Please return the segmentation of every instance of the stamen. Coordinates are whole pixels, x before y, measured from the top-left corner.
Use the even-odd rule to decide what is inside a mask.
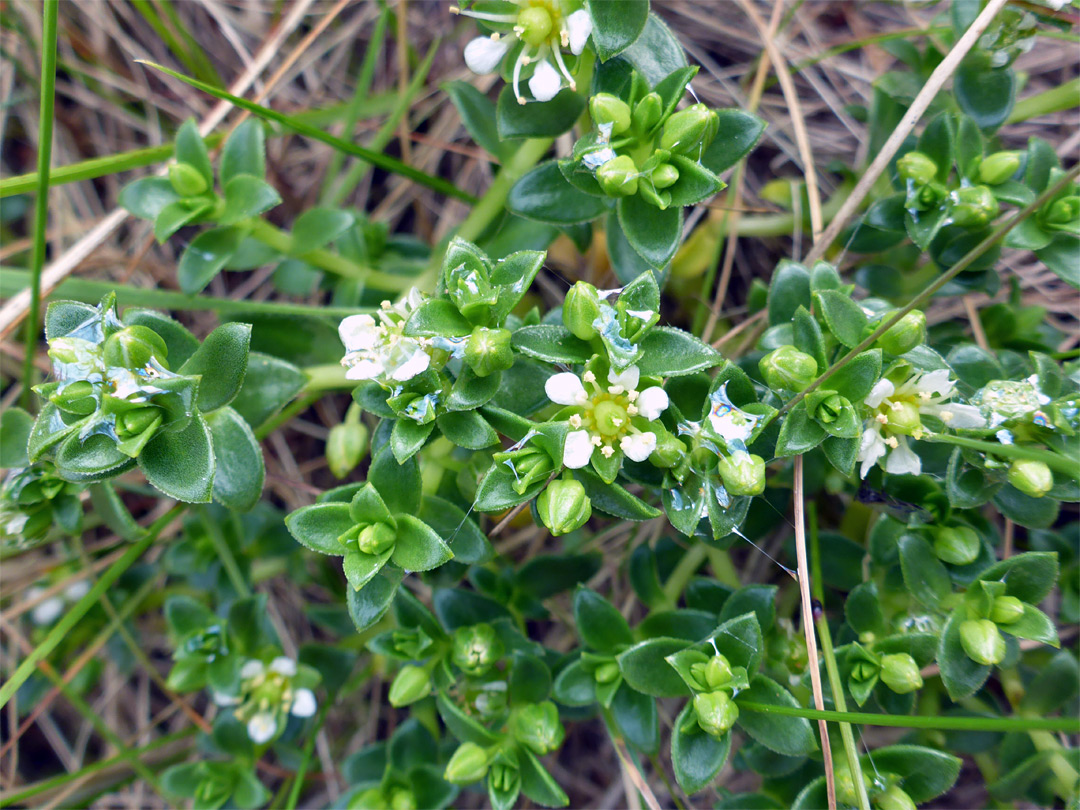
[[[462,10],[457,7],[451,7],[451,13],[486,21],[501,23],[514,23],[517,19],[517,15],[478,12],[470,10]]]
[[[610,446],[605,446],[600,449],[602,454],[606,458],[611,458],[614,454],[614,449]]]
[[[524,105],[527,101],[520,92],[519,87],[520,75],[523,65],[527,63],[528,58],[523,50],[516,61],[514,67],[512,81],[513,88],[515,97],[520,105]]]
[[[633,390],[628,392],[627,393],[627,397],[631,403],[635,402],[639,395],[639,391]]]
[[[602,443],[602,438],[598,435],[594,435],[591,437],[591,441],[594,446],[600,446]]]
[[[629,404],[626,408],[627,414],[632,417],[637,415],[639,411],[637,407],[633,404]]]
[[[882,413],[879,413],[875,416],[875,420],[879,422],[880,424],[884,425],[888,423],[888,417]]]
[[[580,428],[582,425],[582,420],[580,415],[575,414],[570,416],[569,422],[570,426],[576,428]]]
[[[886,445],[895,450],[898,446],[898,441],[896,437],[890,436],[884,440]]]
[[[558,68],[567,81],[571,90],[576,92],[576,83],[573,77],[568,70],[564,62],[560,48],[553,48],[553,52]],[[563,47],[567,47],[568,43],[568,35],[565,29],[563,31]]]
[[[596,383],[596,378],[594,372],[590,371],[586,371],[583,375],[582,379],[587,383]]]

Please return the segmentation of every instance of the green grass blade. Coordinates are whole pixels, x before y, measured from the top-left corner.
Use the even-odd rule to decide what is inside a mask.
[[[146,60],[135,60],[149,66],[220,99],[225,100],[262,118],[274,121],[296,132],[324,143],[347,154],[364,159],[379,168],[408,178],[419,184],[445,195],[471,203],[476,203],[476,198],[445,180],[422,171],[391,157],[336,137],[287,115],[239,97],[165,67]]]
[[[161,39],[176,58],[190,71],[203,80],[218,86],[222,85],[220,78],[200,50],[196,53],[191,51],[178,39],[171,29],[160,16],[158,9],[147,0],[131,0],[133,6]]]

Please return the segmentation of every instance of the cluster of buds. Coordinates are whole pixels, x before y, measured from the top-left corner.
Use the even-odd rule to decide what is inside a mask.
[[[890,690],[898,694],[907,694],[923,687],[923,679],[918,665],[911,654],[903,652],[882,654],[866,649],[861,644],[853,643],[848,659],[850,671],[848,686],[849,690],[858,703],[862,705],[878,682],[884,683]]]
[[[1000,205],[990,186],[1002,183],[1014,174],[1019,165],[1019,157],[1016,153],[998,152],[982,160],[977,173],[981,183],[976,185],[963,185],[951,190],[941,181],[946,179],[937,163],[923,152],[913,151],[907,153],[897,160],[897,172],[907,183],[906,208],[915,214],[937,210],[946,205],[953,224],[968,229],[977,229],[989,224],[1000,212]]]
[[[234,706],[234,715],[246,725],[247,732],[252,742],[261,745],[269,742],[284,730],[285,723],[289,715],[301,718],[311,717],[317,709],[316,698],[311,688],[318,679],[317,674],[307,668],[302,671],[293,659],[280,656],[267,663],[257,659],[250,659],[241,667],[239,693],[235,695],[214,693],[215,702],[223,706]]]
[[[735,680],[731,665],[725,656],[716,653],[705,661],[691,664],[690,671],[699,688],[693,699],[693,708],[699,727],[709,735],[719,738],[733,726],[738,717],[739,712],[732,695]]]
[[[48,539],[54,527],[68,534],[76,534],[81,528],[83,508],[78,496],[81,486],[60,479],[52,462],[42,461],[24,468],[11,470],[0,485],[0,549],[7,551],[23,550],[39,544]]]
[[[901,786],[901,781],[896,775],[876,773],[871,779],[864,770],[862,774],[863,788],[874,810],[916,810],[917,805]],[[834,773],[834,781],[837,799],[845,805],[856,807],[861,806],[861,797],[855,783],[855,778],[846,759],[841,757],[835,760]]]
[[[962,646],[966,654],[977,663],[990,666],[1000,663],[1006,655],[1006,644],[1000,628],[1007,630],[1020,621],[1029,609],[1021,599],[1006,593],[1006,584],[1002,581],[989,582],[980,580],[972,585],[965,596],[965,605],[959,609],[965,611],[967,618],[960,623],[959,633]]]
[[[451,655],[452,662],[468,676],[479,677],[488,673],[505,652],[505,648],[494,627],[486,622],[458,628],[453,633]]]

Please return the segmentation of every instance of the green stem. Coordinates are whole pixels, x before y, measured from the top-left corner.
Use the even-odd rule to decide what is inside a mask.
[[[720,582],[735,589],[741,588],[742,584],[738,571],[735,566],[728,551],[707,546],[706,552],[715,578]]]
[[[1052,469],[1067,475],[1074,480],[1080,479],[1080,466],[1076,460],[1070,460],[1055,452],[1017,445],[1008,445],[985,441],[949,434],[926,434],[921,439],[929,442],[950,444],[1004,457],[1037,461],[1043,462]]]
[[[0,708],[4,707],[19,688],[29,677],[43,659],[66,637],[104,593],[130,566],[134,564],[153,543],[159,534],[185,507],[179,503],[148,527],[145,535],[135,543],[100,576],[89,591],[54,625],[45,638],[18,667],[10,679],[0,687]]]
[[[491,185],[456,231],[458,236],[469,241],[475,241],[502,210],[509,192],[515,182],[530,169],[534,167],[547,152],[553,142],[551,138],[527,139],[500,169],[493,180]]]
[[[706,559],[708,546],[704,543],[698,541],[686,551],[675,567],[665,583],[663,588],[664,594],[671,608],[676,606],[679,598],[693,575],[701,566]]]
[[[1077,165],[1041,194],[1031,203],[1011,218],[997,227],[993,232],[975,246],[954,265],[903,307],[895,311],[892,317],[884,319],[877,329],[824,372],[806,388],[782,406],[777,415],[782,416],[859,354],[872,346],[876,340],[910,312],[920,307],[951,280],[968,267],[1021,222],[1034,213],[1080,175],[1080,165]]]
[[[1006,121],[1007,124],[1023,121],[1036,117],[1056,112],[1073,109],[1077,106],[1077,99],[1080,94],[1080,78],[1076,78],[1045,91],[1018,101],[1015,105]]]
[[[847,712],[846,700],[832,644],[828,621],[822,608],[820,617],[816,621],[820,650],[824,660],[834,704],[839,712]],[[850,771],[857,794],[860,810],[870,810],[870,804],[859,756],[850,724],[845,722],[838,723]],[[816,509],[816,505],[812,500],[806,503],[807,520],[811,547],[812,569],[811,585],[814,597],[820,604],[824,604],[824,589],[822,581],[821,560]]]
[[[218,521],[210,514],[208,509],[204,508],[201,512],[201,519],[222,565],[233,587],[241,597],[251,597],[251,590],[241,571]]]
[[[1080,734],[1080,718],[1008,717],[1001,718],[899,715],[823,710],[767,704],[738,700],[737,704],[740,710],[815,720],[821,719],[863,725],[920,729],[1002,732],[1026,732],[1037,730]]]
[[[276,414],[270,417],[254,431],[257,439],[262,440],[268,436],[281,426],[289,421],[295,416],[305,410],[321,397],[321,393],[310,393],[296,399]]]
[[[352,390],[358,383],[354,380],[349,380],[345,377],[346,369],[339,364],[328,364],[305,367],[304,371],[308,378],[308,382],[304,391],[310,394],[325,391]]]
[[[308,738],[304,748],[302,758],[294,776],[292,785],[286,806],[287,810],[295,810],[297,805],[307,769],[311,760],[311,756],[317,736],[325,721],[330,705],[329,701],[322,706],[319,717],[314,726],[308,733]]]
[[[57,39],[57,28],[59,0],[45,0],[43,10],[43,23],[37,167],[38,177],[33,226],[33,246],[31,266],[31,299],[26,321],[22,401],[24,407],[29,408],[32,402],[33,364],[38,343],[39,313],[41,302],[41,275],[45,259],[48,218],[49,184],[55,103],[55,86]]]

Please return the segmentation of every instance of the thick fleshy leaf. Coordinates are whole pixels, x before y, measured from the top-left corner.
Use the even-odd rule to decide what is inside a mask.
[[[213,496],[216,501],[232,509],[247,511],[253,508],[261,496],[265,475],[265,468],[261,448],[250,427],[234,409],[225,406],[206,415],[206,420],[212,435],[216,469],[214,480]]]
[[[295,539],[308,548],[323,554],[339,556],[345,554],[346,546],[341,543],[338,538],[354,527],[356,522],[350,513],[349,504],[339,503],[320,503],[300,508],[288,515],[285,520],[286,527]]]
[[[573,612],[578,634],[586,648],[602,653],[615,654],[622,648],[633,643],[633,635],[627,621],[616,608],[599,594],[583,586],[579,586],[574,595]]]
[[[149,442],[140,454],[138,460],[139,466],[151,484],[166,495],[181,501],[196,503],[204,503],[211,500],[215,471],[215,461],[210,430],[200,414],[194,414],[187,427],[180,431],[159,431]]]
[[[178,371],[183,375],[201,375],[198,398],[198,406],[201,411],[211,411],[229,404],[240,390],[246,372],[251,332],[251,325],[239,323],[226,323],[218,327],[205,339],[200,347]]]
[[[689,690],[675,671],[666,660],[668,656],[688,646],[686,641],[680,639],[664,638],[656,638],[639,643],[621,653],[617,659],[622,675],[630,686],[640,692],[655,697],[677,697],[689,694]]]
[[[391,513],[417,514],[420,510],[422,489],[419,465],[414,457],[402,464],[398,463],[389,447],[385,447],[376,454],[368,472],[368,480],[378,491]]]
[[[558,225],[563,225],[591,221],[609,209],[605,199],[588,195],[571,185],[563,176],[556,161],[550,161],[539,165],[520,178],[511,189],[507,199],[507,206],[513,213],[531,220]]]
[[[203,232],[194,238],[183,254],[177,267],[177,279],[182,291],[190,295],[200,292],[223,268],[238,248],[243,235],[241,230],[230,227],[220,227]]]
[[[548,101],[529,101],[525,104],[520,104],[514,95],[513,87],[509,84],[502,87],[496,105],[496,125],[500,139],[505,140],[532,138],[554,137],[570,130],[584,109],[585,103],[581,95],[565,88]]]
[[[654,268],[661,269],[671,260],[679,246],[682,237],[683,213],[681,208],[675,206],[662,211],[646,201],[639,195],[621,198],[617,204],[619,223],[628,242],[639,255]]]
[[[626,49],[638,38],[645,26],[649,15],[649,0],[591,0],[587,5],[593,21],[592,40],[597,53],[601,61],[606,61]]]
[[[716,351],[686,331],[668,326],[658,326],[651,331],[641,343],[643,354],[637,365],[642,376],[655,376],[672,377],[689,375],[715,366],[723,362],[723,357]]]
[[[803,756],[817,749],[817,743],[809,722],[804,718],[777,715],[740,709],[738,725],[759,743],[778,753],[790,756]],[[736,704],[742,701],[772,705],[798,707],[798,703],[790,693],[776,682],[760,674],[751,679],[750,687],[736,696]]]
[[[396,514],[397,534],[392,558],[395,564],[407,571],[425,571],[437,567],[452,558],[453,554],[438,533],[418,518],[410,514]]]
[[[679,786],[688,794],[693,794],[705,788],[716,776],[727,760],[731,745],[731,734],[729,730],[718,739],[702,731],[696,721],[692,703],[688,702],[674,722],[671,740],[671,756],[674,773]]]
[[[637,749],[648,754],[654,754],[659,746],[659,730],[657,702],[653,697],[639,692],[631,688],[624,681],[615,692],[610,705],[610,710],[620,731],[629,743]]]
[[[219,167],[220,181],[224,188],[237,175],[247,175],[261,179],[265,177],[265,133],[263,123],[255,118],[248,118],[239,124],[230,134],[223,148]]]

